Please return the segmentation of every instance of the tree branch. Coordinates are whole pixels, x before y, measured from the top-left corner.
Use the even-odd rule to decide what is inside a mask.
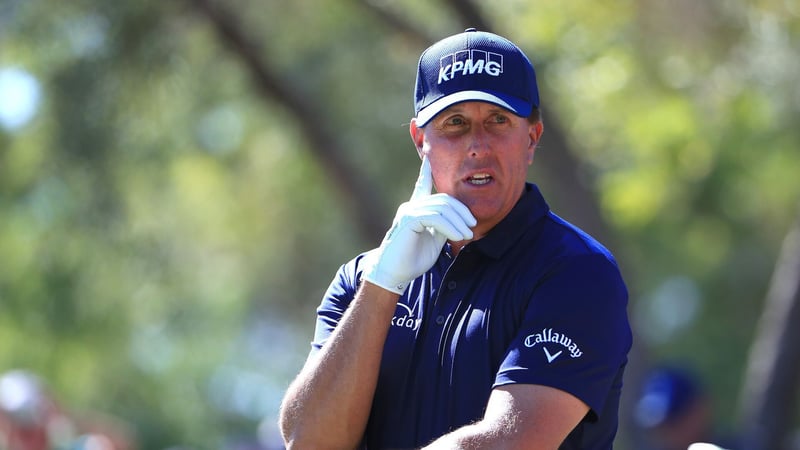
[[[379,4],[373,0],[356,0],[362,7],[370,12],[382,23],[386,25],[396,33],[413,42],[420,47],[426,47],[439,39],[429,35],[424,31],[393,10],[391,10],[382,4]]]
[[[492,27],[488,21],[477,7],[470,0],[445,0],[445,1],[455,13],[459,15],[462,23],[466,27],[473,27],[481,31],[485,31],[492,32]]]
[[[360,234],[367,240],[380,239],[388,225],[381,219],[384,215],[381,201],[374,191],[361,176],[352,176],[360,171],[347,160],[341,141],[330,127],[330,123],[296,87],[279,77],[276,70],[268,64],[269,58],[265,57],[252,38],[246,34],[236,17],[219,2],[208,0],[189,0],[199,12],[206,16],[225,45],[239,58],[251,74],[258,92],[266,99],[275,101],[287,109],[295,118],[309,144],[309,148],[329,176],[332,184],[337,188],[344,203],[360,228]]]

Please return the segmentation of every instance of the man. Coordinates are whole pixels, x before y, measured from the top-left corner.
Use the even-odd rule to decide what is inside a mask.
[[[607,250],[583,232],[551,213],[536,186],[525,180],[544,126],[538,117],[539,98],[533,65],[517,46],[500,36],[471,29],[430,46],[419,59],[415,98],[416,117],[410,122],[410,134],[423,163],[411,199],[399,207],[393,224],[379,248],[359,256],[341,267],[319,306],[315,337],[308,361],[286,393],[281,409],[280,425],[287,447],[305,449],[340,448],[611,449],[616,430],[619,398],[631,337],[626,312],[627,292],[614,259]]]
[[[710,447],[712,442],[718,445],[737,448],[742,446],[735,442],[734,436],[721,436],[715,428],[711,399],[704,385],[695,373],[682,365],[663,365],[653,367],[644,378],[634,410],[634,422],[643,439],[642,446],[652,450],[685,450],[694,443],[705,443],[708,449],[721,447]]]

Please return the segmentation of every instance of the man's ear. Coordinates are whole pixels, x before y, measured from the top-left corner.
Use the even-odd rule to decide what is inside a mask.
[[[529,138],[530,140],[528,150],[528,163],[529,165],[533,163],[534,156],[536,148],[541,137],[543,132],[543,125],[541,121],[537,121],[535,124],[531,124],[529,128]]]
[[[413,142],[420,158],[421,160],[423,156],[424,129],[416,125],[416,119],[411,119],[409,127],[409,131]]]
[[[538,143],[541,138],[543,131],[543,124],[541,121],[537,121],[535,124],[531,124],[529,134],[531,140],[530,145],[534,146],[538,145]]]

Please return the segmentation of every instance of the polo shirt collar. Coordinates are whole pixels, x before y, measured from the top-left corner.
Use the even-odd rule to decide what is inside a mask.
[[[532,225],[549,212],[549,207],[536,185],[527,182],[523,194],[507,216],[503,219],[482,238],[467,245],[494,259],[498,259],[513,245],[518,241],[522,234],[526,232]]]

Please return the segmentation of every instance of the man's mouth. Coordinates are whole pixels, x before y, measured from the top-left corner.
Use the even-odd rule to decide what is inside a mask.
[[[467,183],[474,185],[484,185],[490,182],[492,179],[491,175],[483,173],[478,173],[480,174],[475,174],[467,178]]]

